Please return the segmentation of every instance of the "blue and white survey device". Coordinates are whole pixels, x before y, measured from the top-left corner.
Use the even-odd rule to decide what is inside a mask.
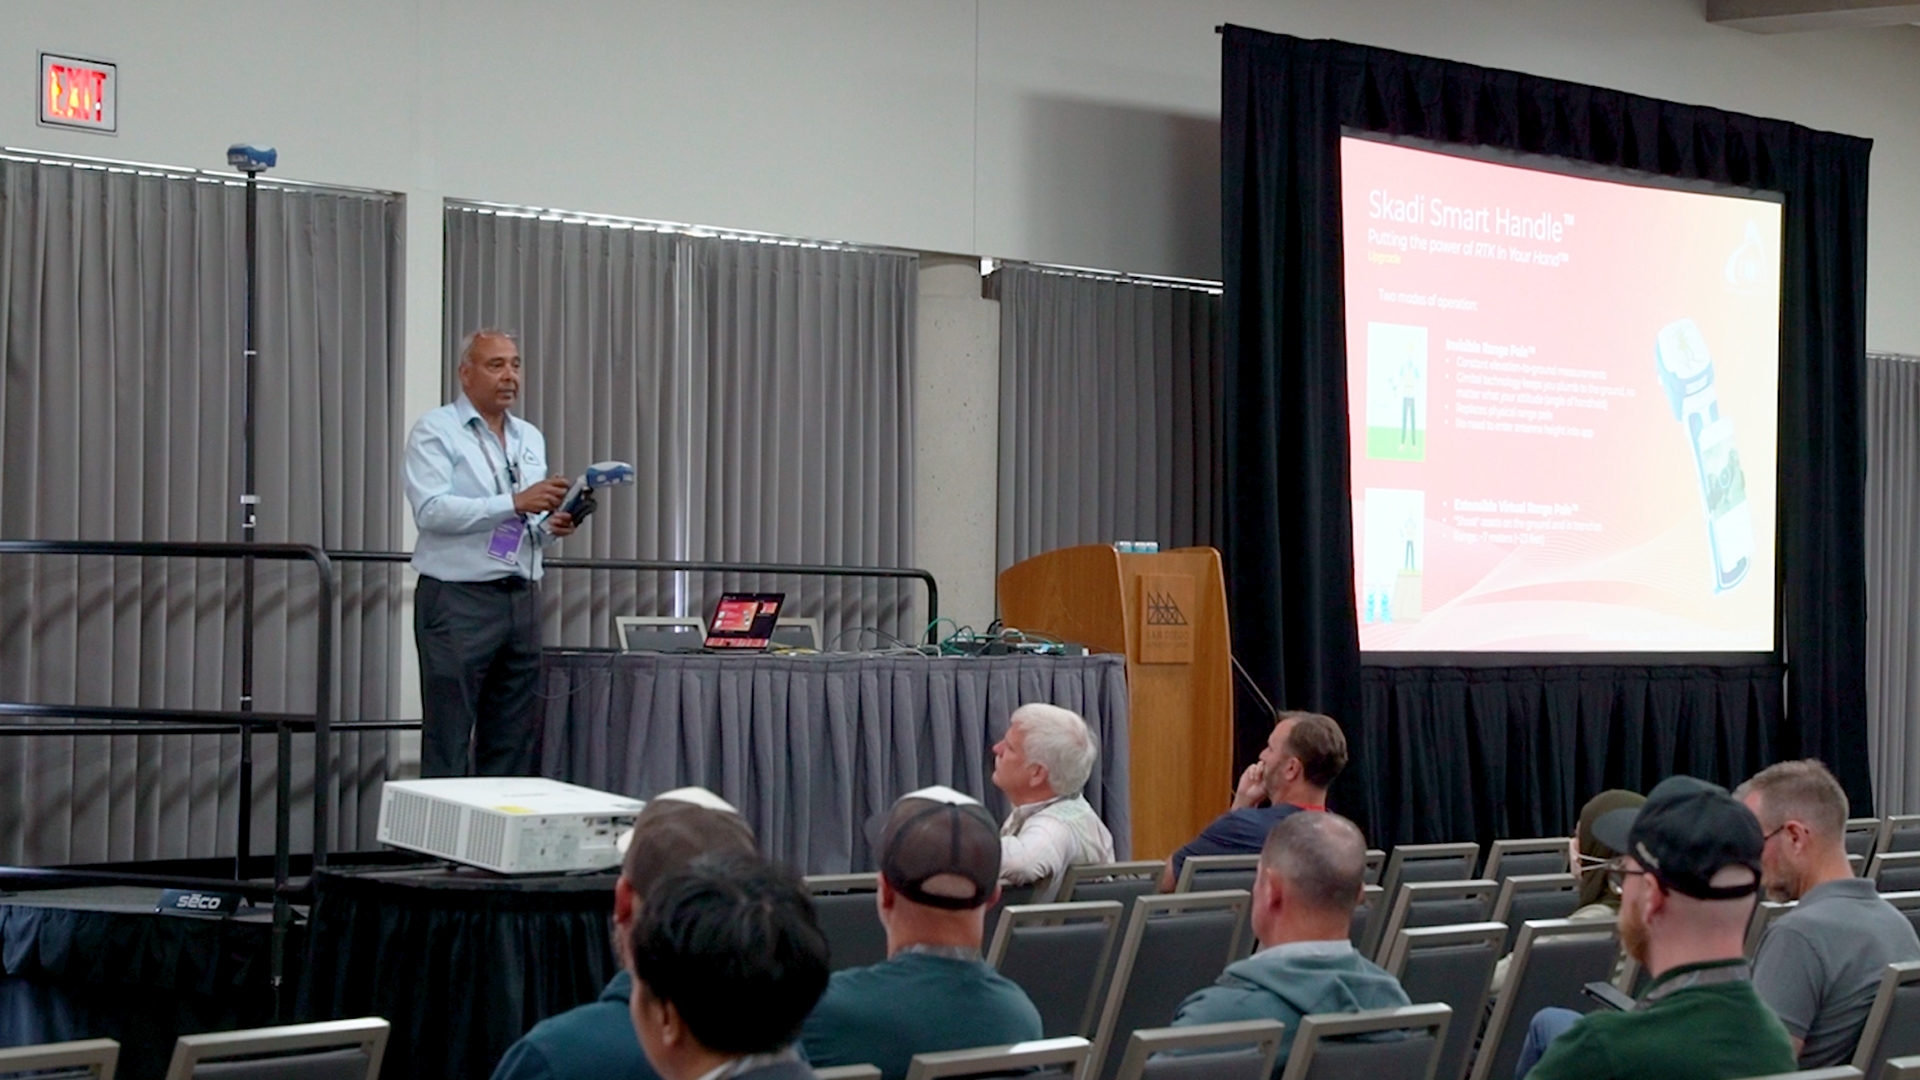
[[[593,492],[601,488],[634,483],[636,471],[629,463],[615,461],[604,461],[589,466],[571,485],[558,508],[541,519],[538,526],[552,535],[548,523],[553,513],[569,513],[576,526],[597,507]]]
[[[1713,366],[1703,334],[1690,317],[1666,325],[1656,337],[1656,362],[1660,381],[1676,419],[1683,423],[1689,438],[1705,510],[1712,557],[1715,593],[1736,587],[1748,574],[1754,555],[1754,529],[1747,498],[1745,478],[1730,419],[1722,416],[1715,389]]]

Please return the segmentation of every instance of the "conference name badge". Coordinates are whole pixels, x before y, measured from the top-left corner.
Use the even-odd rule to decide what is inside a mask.
[[[520,548],[524,535],[523,524],[517,516],[497,525],[491,534],[487,553],[489,557],[510,564],[517,564],[519,557]]]

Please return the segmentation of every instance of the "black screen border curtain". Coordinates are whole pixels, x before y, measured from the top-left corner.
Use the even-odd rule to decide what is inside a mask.
[[[1738,782],[1754,766],[1784,757],[1817,756],[1833,767],[1859,814],[1871,813],[1865,698],[1864,438],[1863,407],[1869,140],[1586,85],[1329,40],[1310,40],[1231,26],[1223,28],[1222,179],[1228,593],[1236,653],[1279,703],[1329,712],[1361,735],[1334,799],[1379,842],[1566,832],[1594,784],[1648,784],[1658,776],[1619,764],[1576,778],[1572,761],[1505,759],[1488,737],[1543,721],[1568,746],[1593,719],[1541,692],[1508,694],[1495,722],[1455,695],[1435,698],[1418,719],[1388,704],[1415,688],[1362,695],[1363,681],[1430,680],[1432,669],[1362,669],[1353,601],[1339,155],[1342,128],[1531,153],[1784,193],[1780,447],[1781,658],[1791,671],[1782,695],[1750,695],[1736,716],[1714,709],[1706,742],[1742,748],[1694,766],[1720,782]],[[1483,783],[1480,767],[1555,768],[1537,793],[1549,806],[1520,806],[1509,796],[1479,805],[1394,786],[1424,772],[1449,789]],[[1672,664],[1616,670],[1623,695],[1641,678],[1666,679]],[[1509,668],[1498,678],[1542,688],[1555,668]],[[1474,770],[1440,777],[1423,761],[1471,760]],[[1241,730],[1236,739],[1242,757],[1265,732]],[[1757,725],[1771,736],[1736,740],[1729,732]],[[1450,752],[1455,739],[1475,744],[1471,757]],[[1686,759],[1653,754],[1650,765]]]

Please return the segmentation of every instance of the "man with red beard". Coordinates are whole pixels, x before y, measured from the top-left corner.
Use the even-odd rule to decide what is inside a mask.
[[[1631,1011],[1588,1014],[1555,1038],[1527,1075],[1534,1080],[1719,1080],[1789,1072],[1795,1068],[1794,1050],[1784,1027],[1754,991],[1743,942],[1760,884],[1763,835],[1755,815],[1721,787],[1686,776],[1674,776],[1656,785],[1642,808],[1613,811],[1594,822],[1593,835],[1624,855],[1607,872],[1621,896],[1619,923],[1624,948],[1653,977]]]

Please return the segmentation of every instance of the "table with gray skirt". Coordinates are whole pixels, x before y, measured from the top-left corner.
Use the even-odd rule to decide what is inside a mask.
[[[698,785],[715,791],[741,809],[767,854],[807,874],[862,872],[876,868],[864,825],[906,791],[941,783],[980,798],[1003,820],[1009,806],[991,782],[993,744],[1004,734],[1009,716],[1020,704],[1049,701],[1084,715],[1099,741],[1100,759],[1084,793],[1112,831],[1119,859],[1130,853],[1128,703],[1124,659],[1118,655],[957,657],[869,654],[744,655],[624,653],[593,650],[547,650],[541,669],[541,772],[551,778],[643,798],[680,786]]]

